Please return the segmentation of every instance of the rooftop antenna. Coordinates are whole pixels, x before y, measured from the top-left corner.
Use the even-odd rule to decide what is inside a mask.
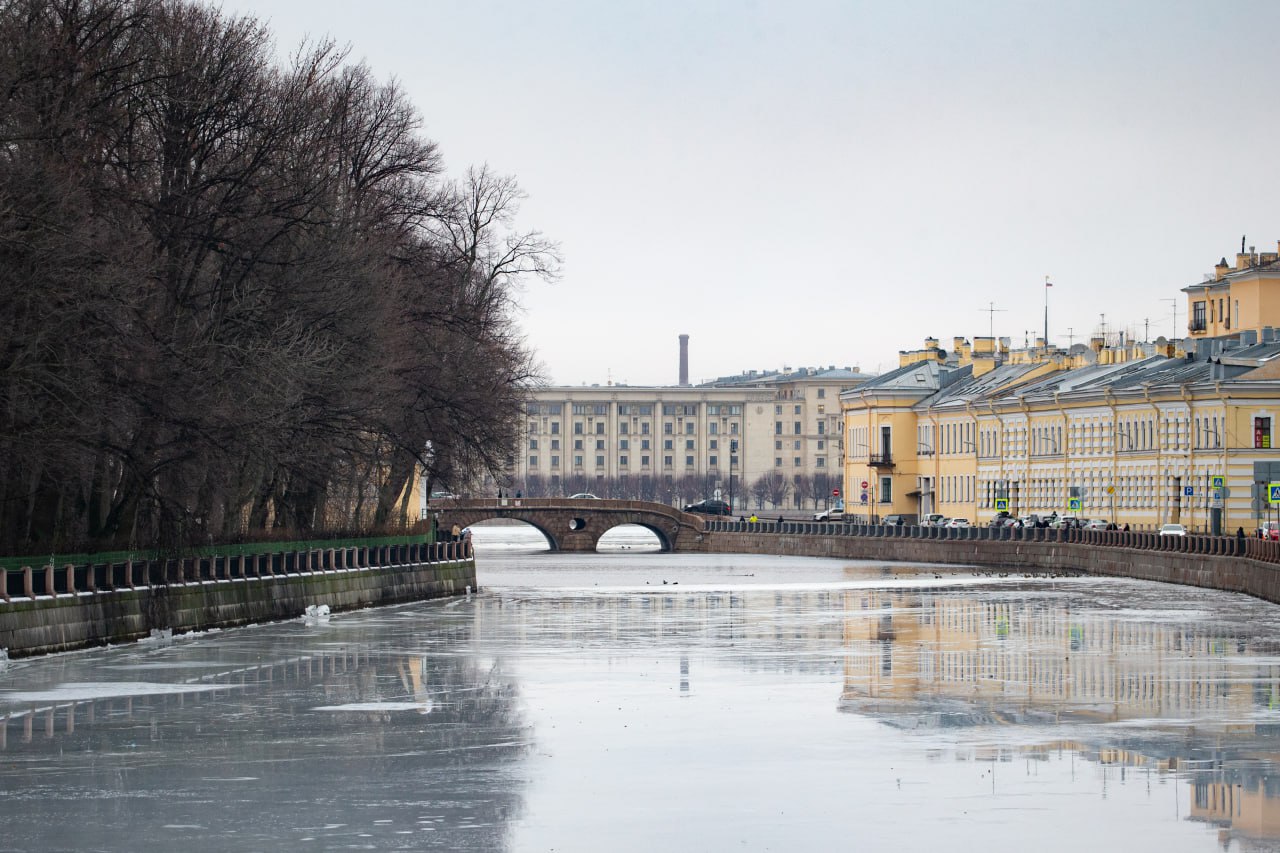
[[[1050,277],[1046,274],[1044,289],[1044,302],[1045,306],[1044,313],[1044,342],[1046,349],[1049,345],[1049,338],[1048,331],[1049,327],[1048,320],[1048,296],[1049,290],[1053,285],[1050,281]]]
[[[1150,342],[1149,325],[1150,323],[1149,318],[1144,318],[1144,342]]]
[[[1177,336],[1176,332],[1177,324],[1177,306],[1178,300],[1175,298],[1168,298],[1164,299],[1161,299],[1162,302],[1169,302],[1171,306],[1171,334],[1170,341],[1174,340]]]
[[[994,339],[994,313],[1002,313],[1006,311],[1006,309],[995,309],[992,301],[987,309],[978,309],[989,314],[989,335]]]
[[[1068,327],[1068,351],[1070,350],[1073,344],[1074,338],[1073,331],[1073,327]]]

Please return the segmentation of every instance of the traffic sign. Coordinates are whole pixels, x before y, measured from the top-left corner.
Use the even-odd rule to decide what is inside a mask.
[[[1115,493],[1115,487],[1113,486],[1108,486],[1106,490],[1109,495],[1114,495]]]
[[[840,489],[835,487],[832,491],[832,496],[835,497],[839,497],[840,493]]]
[[[1194,486],[1183,486],[1183,496],[1194,496]]]
[[[995,501],[995,509],[998,511],[1007,511],[1009,503],[1008,499],[1001,499],[997,498]]]
[[[1268,483],[1268,502],[1273,505],[1280,504],[1280,483]]]
[[[1068,505],[1068,510],[1071,512],[1077,512],[1081,510],[1081,498],[1069,498]]]
[[[1215,489],[1221,489],[1225,487],[1225,477],[1221,475],[1213,475],[1211,478],[1211,487]]]
[[[862,503],[868,503],[868,492],[861,492],[860,499]]]
[[[868,481],[864,480],[862,481],[861,481],[860,485],[863,490],[867,489],[869,485]]]

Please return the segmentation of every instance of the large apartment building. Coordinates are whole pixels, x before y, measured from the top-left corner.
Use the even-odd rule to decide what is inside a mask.
[[[591,492],[603,497],[634,497],[679,502],[717,496],[727,500],[732,494],[735,513],[758,505],[744,499],[764,474],[778,474],[787,484],[787,507],[812,504],[829,494],[829,483],[840,481],[843,464],[840,394],[869,378],[853,369],[830,367],[761,372],[753,371],[699,385],[645,386],[608,385],[543,387],[532,391],[526,407],[523,444],[513,466],[511,488],[530,496]],[[823,483],[820,496],[814,484]]]
[[[1273,305],[1280,323],[1280,258],[1242,252],[1233,271],[1218,265],[1213,284],[1187,287],[1190,339],[1139,343],[1098,338],[1065,352],[1040,341],[1024,350],[1011,351],[1006,340],[956,338],[949,353],[930,338],[922,350],[900,353],[900,367],[841,395],[846,431],[845,482],[851,498],[850,515],[873,520],[894,513],[914,520],[933,512],[982,524],[1000,512],[1097,518],[1143,530],[1174,522],[1203,531],[1251,531],[1278,512],[1268,485],[1280,482],[1280,456],[1271,446],[1280,404],[1280,333],[1269,322]]]

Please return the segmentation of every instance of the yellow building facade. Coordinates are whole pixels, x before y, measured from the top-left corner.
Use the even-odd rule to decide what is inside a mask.
[[[1236,270],[1218,269],[1214,286],[1186,288],[1191,317],[1205,316],[1204,333],[1231,330],[1231,335],[1149,343],[1092,341],[1065,351],[1043,344],[1011,351],[1005,340],[955,338],[949,352],[928,338],[923,349],[899,353],[899,367],[841,396],[846,432],[845,490],[850,497],[849,516],[871,523],[901,515],[908,524],[935,514],[983,525],[1003,511],[1016,516],[1068,515],[1149,530],[1172,521],[1199,532],[1254,532],[1263,520],[1280,518],[1269,498],[1269,483],[1280,482],[1280,458],[1271,445],[1280,403],[1280,263],[1273,254],[1239,259]],[[1222,307],[1206,305],[1217,287],[1222,293]]]

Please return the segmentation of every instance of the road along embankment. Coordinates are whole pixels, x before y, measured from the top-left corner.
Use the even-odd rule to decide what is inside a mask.
[[[952,539],[918,538],[900,535],[834,535],[809,531],[809,524],[769,525],[741,531],[704,531],[698,548],[709,553],[745,553],[978,566],[983,568],[1045,572],[1067,571],[1154,581],[1243,593],[1280,604],[1280,566],[1265,559],[1227,553],[1246,543],[1251,549],[1270,552],[1272,543],[1253,541],[1243,543],[1224,537],[1218,554],[1184,550],[1184,543],[1164,543],[1169,550],[1156,550],[1145,546],[1149,535],[1125,537],[1139,547],[1125,547],[1117,535],[1096,541],[1068,541],[961,538]]]
[[[468,543],[429,544],[335,549],[225,558],[219,557],[6,570],[0,600],[0,648],[17,657],[135,641],[159,632],[183,633],[301,617],[309,605],[327,606],[332,612],[458,595],[477,588],[474,556]]]

